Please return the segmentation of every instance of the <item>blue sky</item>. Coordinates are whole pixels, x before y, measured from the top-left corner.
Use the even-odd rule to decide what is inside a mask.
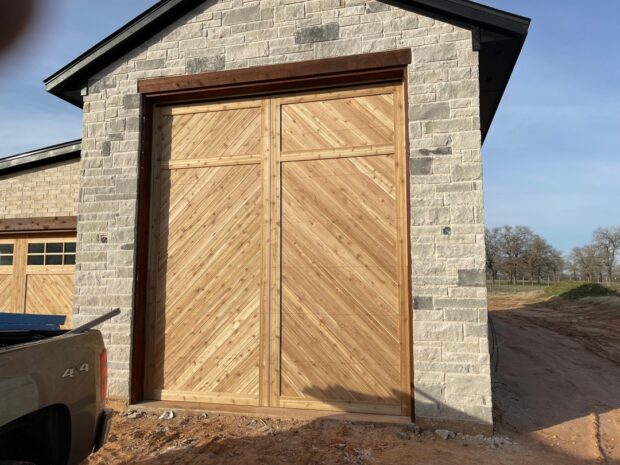
[[[533,18],[530,35],[484,146],[484,169],[486,220],[488,226],[507,224],[525,224],[549,239],[552,244],[565,252],[590,240],[593,229],[600,226],[620,225],[620,63],[620,2],[616,0],[600,0],[593,2],[572,0],[483,0],[486,4]],[[23,40],[13,52],[0,58],[0,157],[80,137],[81,111],[44,91],[42,80],[155,2],[151,0],[51,0],[45,2],[32,25],[28,39]]]

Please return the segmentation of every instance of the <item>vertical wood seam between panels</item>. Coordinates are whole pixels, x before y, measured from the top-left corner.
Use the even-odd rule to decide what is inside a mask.
[[[260,360],[259,389],[259,405],[264,406],[269,406],[270,354],[269,350],[270,328],[270,296],[271,238],[270,230],[271,226],[271,211],[270,207],[271,187],[271,120],[270,99],[263,99],[261,107],[262,151],[262,210],[263,223],[261,233],[263,239],[261,245],[261,257],[262,261],[261,274],[261,297],[260,320],[259,354]]]
[[[271,361],[270,372],[270,406],[279,407],[281,380],[281,330],[280,326],[281,320],[281,209],[281,176],[280,149],[280,138],[281,124],[279,99],[270,98],[271,120],[271,132],[270,136],[271,146],[271,172],[272,188],[270,201],[271,205],[271,237],[272,241],[271,248],[272,257],[270,275],[271,300],[270,311],[270,357]]]

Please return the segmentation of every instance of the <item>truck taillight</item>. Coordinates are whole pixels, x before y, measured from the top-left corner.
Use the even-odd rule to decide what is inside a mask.
[[[107,353],[105,349],[100,353],[100,361],[101,395],[101,400],[104,401],[107,396],[107,378],[108,374],[107,365]]]

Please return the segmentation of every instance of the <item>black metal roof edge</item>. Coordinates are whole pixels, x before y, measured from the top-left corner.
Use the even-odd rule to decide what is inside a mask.
[[[497,103],[494,107],[493,111],[488,120],[485,124],[481,129],[482,135],[482,145],[484,143],[492,125],[492,123],[496,115],[499,108],[500,103],[503,98],[507,88],[508,83],[512,77],[517,64],[518,59],[525,43],[526,37],[527,36],[523,36],[518,42],[518,44],[516,52],[516,56],[509,71],[505,84],[502,86],[502,90],[497,97]]]
[[[155,33],[169,25],[206,0],[162,0],[86,51],[61,69],[44,80],[47,91],[77,106],[82,106],[81,99],[66,93],[71,87],[82,86],[87,79],[119,58],[152,37]],[[395,0],[401,5],[415,7],[474,26],[486,28],[511,36],[526,36],[529,27],[530,19],[468,0]]]
[[[511,36],[526,36],[528,32],[531,19],[526,17],[488,6],[469,0],[400,0],[404,3],[408,3],[417,6],[422,7],[440,15],[462,21],[475,26],[488,29]]]
[[[75,140],[42,148],[35,150],[14,155],[3,158],[0,158],[0,176],[40,166],[57,163],[71,159],[79,158],[81,155],[81,139]]]
[[[157,3],[93,46],[56,72],[43,80],[46,90],[76,105],[81,106],[81,102],[76,101],[61,94],[67,87],[79,83],[83,84],[85,80],[126,53],[132,50],[155,34],[206,0],[162,0]]]

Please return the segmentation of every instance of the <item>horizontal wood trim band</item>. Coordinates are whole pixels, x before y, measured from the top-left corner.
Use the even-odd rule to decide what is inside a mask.
[[[223,111],[256,108],[260,108],[262,104],[263,99],[257,99],[253,100],[245,100],[241,102],[227,102],[220,104],[193,104],[184,106],[166,107],[161,109],[161,114],[165,116],[172,116],[188,114],[203,113],[209,113]]]
[[[207,159],[185,160],[180,160],[161,163],[161,167],[168,170],[179,169],[226,166],[233,166],[255,164],[260,164],[261,160],[260,155],[245,157],[232,157],[221,159]]]
[[[253,83],[264,83],[271,81],[293,80],[311,76],[315,78],[335,74],[352,73],[366,70],[407,66],[411,61],[411,49],[405,49],[349,56],[274,65],[270,65],[234,70],[212,72],[183,76],[175,76],[138,80],[138,91],[143,94],[149,94],[165,92],[175,92],[186,90],[212,88],[223,86],[238,86]]]
[[[324,149],[304,151],[290,152],[281,154],[281,162],[294,161],[302,161],[347,158],[350,157],[359,157],[383,155],[390,155],[395,153],[395,149],[394,145],[385,145],[381,146],[375,146],[348,148]]]
[[[383,86],[379,86],[375,85],[366,85],[350,89],[338,91],[314,92],[300,95],[286,96],[280,97],[277,102],[283,105],[291,104],[314,102],[324,102],[346,98],[365,97],[377,95],[386,95],[393,94],[397,87],[393,84]]]
[[[314,76],[303,78],[231,85],[224,85],[187,90],[165,91],[143,94],[146,99],[156,104],[175,104],[200,100],[217,100],[227,98],[260,95],[271,95],[301,91],[325,89],[336,87],[348,87],[363,84],[394,82],[403,82],[405,68],[399,67],[324,76]]]
[[[258,398],[254,396],[243,396],[239,394],[217,393],[202,394],[196,392],[192,392],[164,390],[155,390],[152,395],[157,399],[164,401],[200,402],[226,404],[248,406],[254,406],[258,405]]]
[[[400,403],[394,404],[363,402],[339,402],[335,401],[329,403],[298,398],[281,396],[280,399],[280,407],[287,408],[345,412],[352,412],[367,413],[372,412],[385,415],[401,415],[401,410]],[[397,402],[396,398],[394,401]]]
[[[32,233],[51,232],[57,233],[64,232],[69,233],[77,231],[77,216],[57,216],[55,217],[24,218],[0,219],[0,235]]]
[[[56,275],[73,275],[75,272],[75,265],[68,266],[64,265],[55,266],[48,266],[26,265],[26,275],[47,275],[51,274]]]

